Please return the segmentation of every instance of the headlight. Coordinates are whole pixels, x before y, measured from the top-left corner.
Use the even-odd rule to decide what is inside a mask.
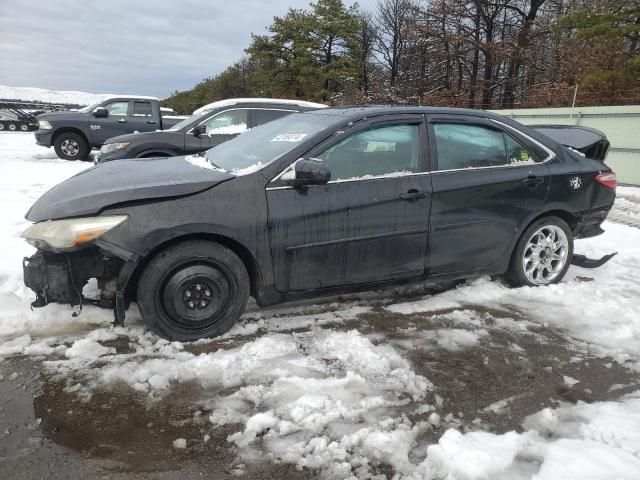
[[[39,248],[44,245],[56,249],[62,250],[81,246],[99,237],[108,231],[119,225],[127,220],[129,216],[123,215],[117,215],[115,216],[91,217],[72,219],[40,222],[33,225],[22,233],[21,237],[34,246]]]
[[[44,130],[48,129],[52,129],[52,126],[50,122],[45,120],[40,120],[39,119],[38,124],[39,129],[43,129]]]
[[[130,142],[123,142],[121,143],[112,143],[106,144],[101,147],[100,152],[104,154],[110,153],[115,151],[127,148],[130,144]]]

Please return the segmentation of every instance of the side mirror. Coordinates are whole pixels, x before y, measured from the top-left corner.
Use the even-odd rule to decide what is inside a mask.
[[[198,137],[203,134],[206,133],[206,127],[203,125],[198,125],[194,127],[193,126],[192,132],[193,136],[197,138]]]
[[[109,114],[108,110],[104,107],[98,107],[92,112],[94,117],[99,118],[105,118],[109,116]]]
[[[286,174],[281,177],[282,181],[287,185],[297,187],[307,185],[317,185],[326,184],[331,178],[331,172],[321,159],[306,159],[304,158],[299,160],[295,163],[294,170],[287,175]]]

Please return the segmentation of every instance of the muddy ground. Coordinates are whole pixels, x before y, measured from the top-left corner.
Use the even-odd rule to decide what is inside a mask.
[[[118,385],[95,393],[89,403],[64,390],[64,380],[45,371],[41,359],[17,357],[0,364],[0,478],[14,479],[57,478],[153,479],[230,478],[240,476],[247,478],[315,478],[316,472],[296,470],[294,466],[261,461],[239,463],[235,446],[226,438],[241,428],[237,425],[213,428],[207,420],[207,399],[230,392],[215,391],[193,384],[174,385],[160,401],[152,402],[126,385]],[[526,313],[509,310],[488,310],[480,306],[470,306],[484,322],[485,335],[478,344],[458,349],[429,346],[414,341],[420,332],[453,327],[445,311],[409,315],[393,314],[379,307],[351,321],[322,327],[360,331],[375,342],[391,342],[413,364],[415,371],[433,382],[436,408],[441,418],[420,440],[425,446],[436,441],[447,428],[501,432],[520,429],[524,418],[548,406],[556,406],[561,402],[593,401],[614,399],[636,388],[640,377],[609,358],[595,358],[588,346],[526,320]],[[188,350],[198,353],[236,347],[256,337],[252,335],[219,342],[187,346]],[[107,343],[125,354],[128,347],[126,337]],[[172,443],[175,438],[186,438],[189,448],[179,451]],[[412,421],[422,420],[414,404],[406,407]],[[389,476],[394,473],[383,466],[380,472]],[[417,457],[426,453],[418,449]]]

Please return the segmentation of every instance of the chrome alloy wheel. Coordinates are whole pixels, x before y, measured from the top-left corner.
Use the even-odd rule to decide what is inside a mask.
[[[65,155],[69,157],[74,157],[79,153],[80,147],[77,141],[71,139],[67,139],[61,142],[60,149]]]
[[[553,225],[548,225],[540,228],[531,236],[526,245],[522,261],[524,273],[528,281],[536,285],[546,285],[552,282],[563,270],[568,259],[569,243],[566,233],[560,227]]]

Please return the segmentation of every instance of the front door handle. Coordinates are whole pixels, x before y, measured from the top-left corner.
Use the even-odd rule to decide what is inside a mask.
[[[544,183],[544,178],[538,177],[534,175],[529,175],[526,179],[522,180],[522,183],[532,188],[534,188],[538,185]]]
[[[149,120],[145,123],[150,124],[154,124],[157,123],[153,120]]]
[[[126,123],[128,122],[127,119],[123,118],[122,119],[118,119],[117,122],[120,123]]]
[[[430,192],[424,191],[420,191],[416,189],[411,189],[407,191],[407,192],[400,195],[399,198],[405,200],[409,200],[421,198],[425,198],[430,196]]]

